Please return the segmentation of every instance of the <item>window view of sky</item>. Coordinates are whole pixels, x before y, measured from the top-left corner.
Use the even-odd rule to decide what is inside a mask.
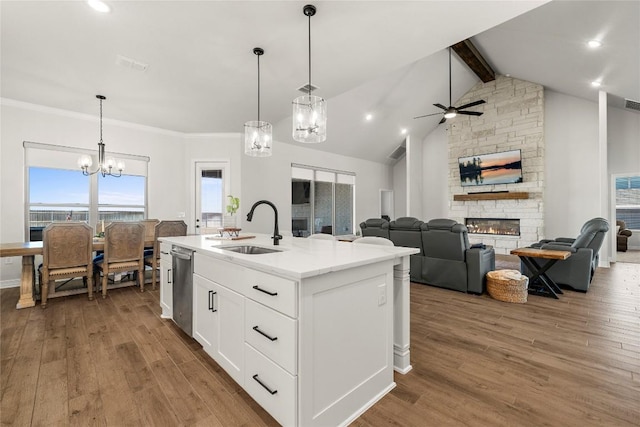
[[[89,204],[90,182],[90,177],[82,175],[81,171],[46,168],[30,167],[29,172],[30,203],[59,204]],[[133,205],[144,206],[145,188],[145,178],[141,176],[125,175],[119,178],[99,176],[98,184],[99,192],[98,196],[99,204],[118,205]]]

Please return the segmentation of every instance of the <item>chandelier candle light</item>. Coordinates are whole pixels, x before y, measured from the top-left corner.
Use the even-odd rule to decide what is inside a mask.
[[[107,176],[120,177],[125,167],[124,161],[116,161],[113,157],[105,158],[105,146],[103,142],[103,138],[102,131],[103,127],[102,120],[102,102],[107,98],[102,95],[95,95],[100,101],[100,139],[98,145],[98,168],[94,171],[90,173],[89,169],[92,165],[92,158],[88,155],[81,156],[78,160],[78,164],[85,176],[92,175],[100,172],[103,177]],[[118,175],[114,174],[113,171],[114,167],[118,170]]]
[[[258,78],[257,103],[258,117],[256,121],[247,121],[244,125],[245,155],[255,157],[266,157],[272,155],[272,125],[265,121],[260,121],[260,56],[264,55],[264,50],[259,47],[255,47],[252,52],[257,56],[258,68]]]
[[[327,119],[326,106],[326,101],[320,97],[311,95],[312,88],[311,81],[311,17],[315,15],[316,11],[316,7],[312,5],[305,5],[303,9],[304,14],[309,18],[308,47],[309,49],[309,70],[308,93],[293,100],[293,139],[298,142],[307,143],[319,143],[326,141],[326,123]]]

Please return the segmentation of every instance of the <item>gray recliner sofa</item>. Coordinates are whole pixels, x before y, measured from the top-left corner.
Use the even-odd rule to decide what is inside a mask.
[[[424,254],[422,242],[421,227],[424,222],[412,217],[401,217],[389,223],[389,239],[397,246],[420,248],[421,252],[410,256],[410,279],[413,281],[422,281],[422,263]]]
[[[422,282],[432,285],[469,293],[482,294],[485,290],[485,277],[486,273],[495,269],[495,252],[493,247],[471,247],[468,238],[468,231],[466,226],[449,219],[435,219],[421,225],[421,230],[424,254],[422,264]]]
[[[558,261],[547,271],[547,275],[557,284],[568,286],[575,290],[586,292],[588,289],[598,264],[599,258],[599,252],[609,227],[608,221],[603,218],[593,218],[585,223],[582,227],[579,235],[575,238],[566,238],[562,237],[551,240],[546,239],[532,245],[531,247],[543,249],[571,251],[572,255],[565,260]],[[521,262],[521,268],[524,275],[531,276],[531,271]],[[540,258],[537,264],[543,265],[547,261]]]
[[[389,223],[386,219],[378,218],[372,218],[360,223],[361,232],[363,237],[369,236],[382,237],[389,239]]]
[[[485,290],[485,276],[487,272],[495,269],[495,252],[491,246],[474,248],[469,244],[466,226],[449,219],[435,219],[425,223],[417,218],[409,217],[402,217],[387,223],[383,220],[375,218],[365,221],[360,224],[363,236],[376,236],[388,238],[397,246],[420,248],[421,252],[410,256],[410,277],[412,281],[465,292],[480,294]]]

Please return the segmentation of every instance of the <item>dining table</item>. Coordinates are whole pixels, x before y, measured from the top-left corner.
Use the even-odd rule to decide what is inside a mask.
[[[20,285],[20,296],[15,308],[20,309],[35,306],[35,256],[43,254],[43,241],[35,241],[31,242],[0,243],[0,258],[5,257],[22,257],[22,267]],[[93,251],[104,251],[104,238],[94,238],[93,243]],[[145,248],[153,248],[154,240],[145,240]]]

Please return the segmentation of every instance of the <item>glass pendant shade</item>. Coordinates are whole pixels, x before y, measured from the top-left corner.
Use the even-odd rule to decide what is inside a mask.
[[[304,95],[296,98],[292,103],[293,107],[292,118],[293,116],[293,139],[298,142],[305,143],[320,143],[326,141],[326,128],[327,122],[326,101],[321,97],[310,95]]]
[[[249,121],[245,123],[244,128],[245,154],[254,157],[267,157],[272,155],[272,126],[270,123],[263,121]]]

